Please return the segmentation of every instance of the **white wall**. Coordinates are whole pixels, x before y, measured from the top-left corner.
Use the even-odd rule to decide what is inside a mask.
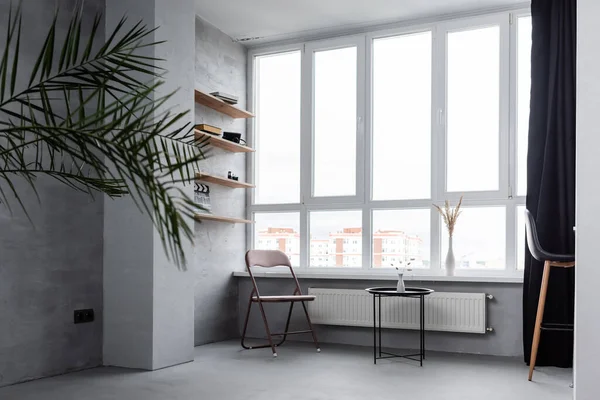
[[[186,241],[183,245],[189,266],[184,270],[179,270],[166,258],[158,232],[154,231],[154,320],[153,369],[158,369],[193,359],[194,337],[193,267],[194,257],[194,248],[192,243]],[[166,68],[165,84],[157,90],[159,95],[166,95],[178,90],[165,107],[177,112],[189,112],[184,121],[193,122],[194,92],[194,64],[195,30],[194,0],[177,0],[176,7],[171,1],[156,0],[154,25],[159,27],[155,35],[156,41],[167,40],[167,44],[155,48],[155,57],[167,60],[160,65]],[[193,184],[177,186],[193,199]],[[192,230],[194,222],[190,221]]]
[[[600,390],[598,363],[600,359],[600,312],[598,312],[598,297],[600,286],[600,266],[598,254],[598,241],[600,237],[600,216],[598,212],[600,193],[600,130],[598,116],[600,108],[600,27],[597,22],[600,15],[600,2],[596,0],[578,0],[577,97],[577,136],[576,165],[577,172],[576,203],[576,258],[575,327],[575,399],[580,400],[592,400],[598,398]]]
[[[193,360],[194,311],[192,274],[190,270],[179,270],[166,257],[159,236],[147,215],[142,215],[129,197],[116,200],[106,199],[104,214],[104,338],[103,350],[104,364],[125,367],[153,370]],[[149,28],[160,27],[149,40],[169,40],[166,44],[146,48],[147,56],[166,59],[159,65],[166,69],[165,83],[155,94],[156,98],[180,89],[165,107],[172,107],[173,112],[190,111],[186,120],[192,121],[194,70],[194,0],[177,0],[176,5],[165,0],[106,0],[106,31],[109,35],[123,15],[129,16],[128,29],[141,19]],[[192,243],[185,243],[184,250],[189,263],[194,260]],[[189,196],[193,196],[193,184],[184,188]]]

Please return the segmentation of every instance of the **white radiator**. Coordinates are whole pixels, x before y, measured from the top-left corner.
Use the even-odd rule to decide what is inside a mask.
[[[436,292],[425,297],[425,329],[429,331],[440,331],[484,334],[492,329],[486,327],[486,293],[452,293]],[[311,318],[314,324],[368,327],[373,327],[373,296],[364,290],[309,288],[308,293],[316,296],[316,300],[308,303]],[[385,328],[402,329],[419,329],[420,318],[419,314],[420,298],[382,297],[381,326]]]

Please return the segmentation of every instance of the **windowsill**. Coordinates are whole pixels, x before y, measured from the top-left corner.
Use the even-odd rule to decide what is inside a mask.
[[[507,284],[523,284],[523,275],[505,276],[474,276],[460,275],[451,277],[443,275],[408,275],[404,277],[405,281],[448,282],[496,283]],[[361,280],[390,281],[397,281],[398,278],[396,274],[382,273],[362,272],[358,271],[354,272],[331,272],[295,271],[296,275],[299,279],[319,279],[342,280]],[[273,271],[269,272],[257,271],[252,274],[257,278],[291,278],[291,274],[286,271]],[[236,271],[232,273],[234,277],[248,278],[249,274],[245,271]]]

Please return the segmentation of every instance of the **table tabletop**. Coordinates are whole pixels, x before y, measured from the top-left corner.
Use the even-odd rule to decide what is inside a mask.
[[[423,296],[428,295],[434,292],[434,290],[429,288],[407,287],[403,293],[397,292],[396,287],[375,287],[364,289],[368,292],[372,294],[388,296],[408,297]]]

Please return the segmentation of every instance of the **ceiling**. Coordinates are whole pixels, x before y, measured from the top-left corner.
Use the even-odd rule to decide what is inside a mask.
[[[258,37],[262,38],[261,42],[274,41],[329,31],[356,28],[377,24],[489,9],[499,8],[525,4],[523,0],[196,0],[196,12],[201,17],[235,39]]]

